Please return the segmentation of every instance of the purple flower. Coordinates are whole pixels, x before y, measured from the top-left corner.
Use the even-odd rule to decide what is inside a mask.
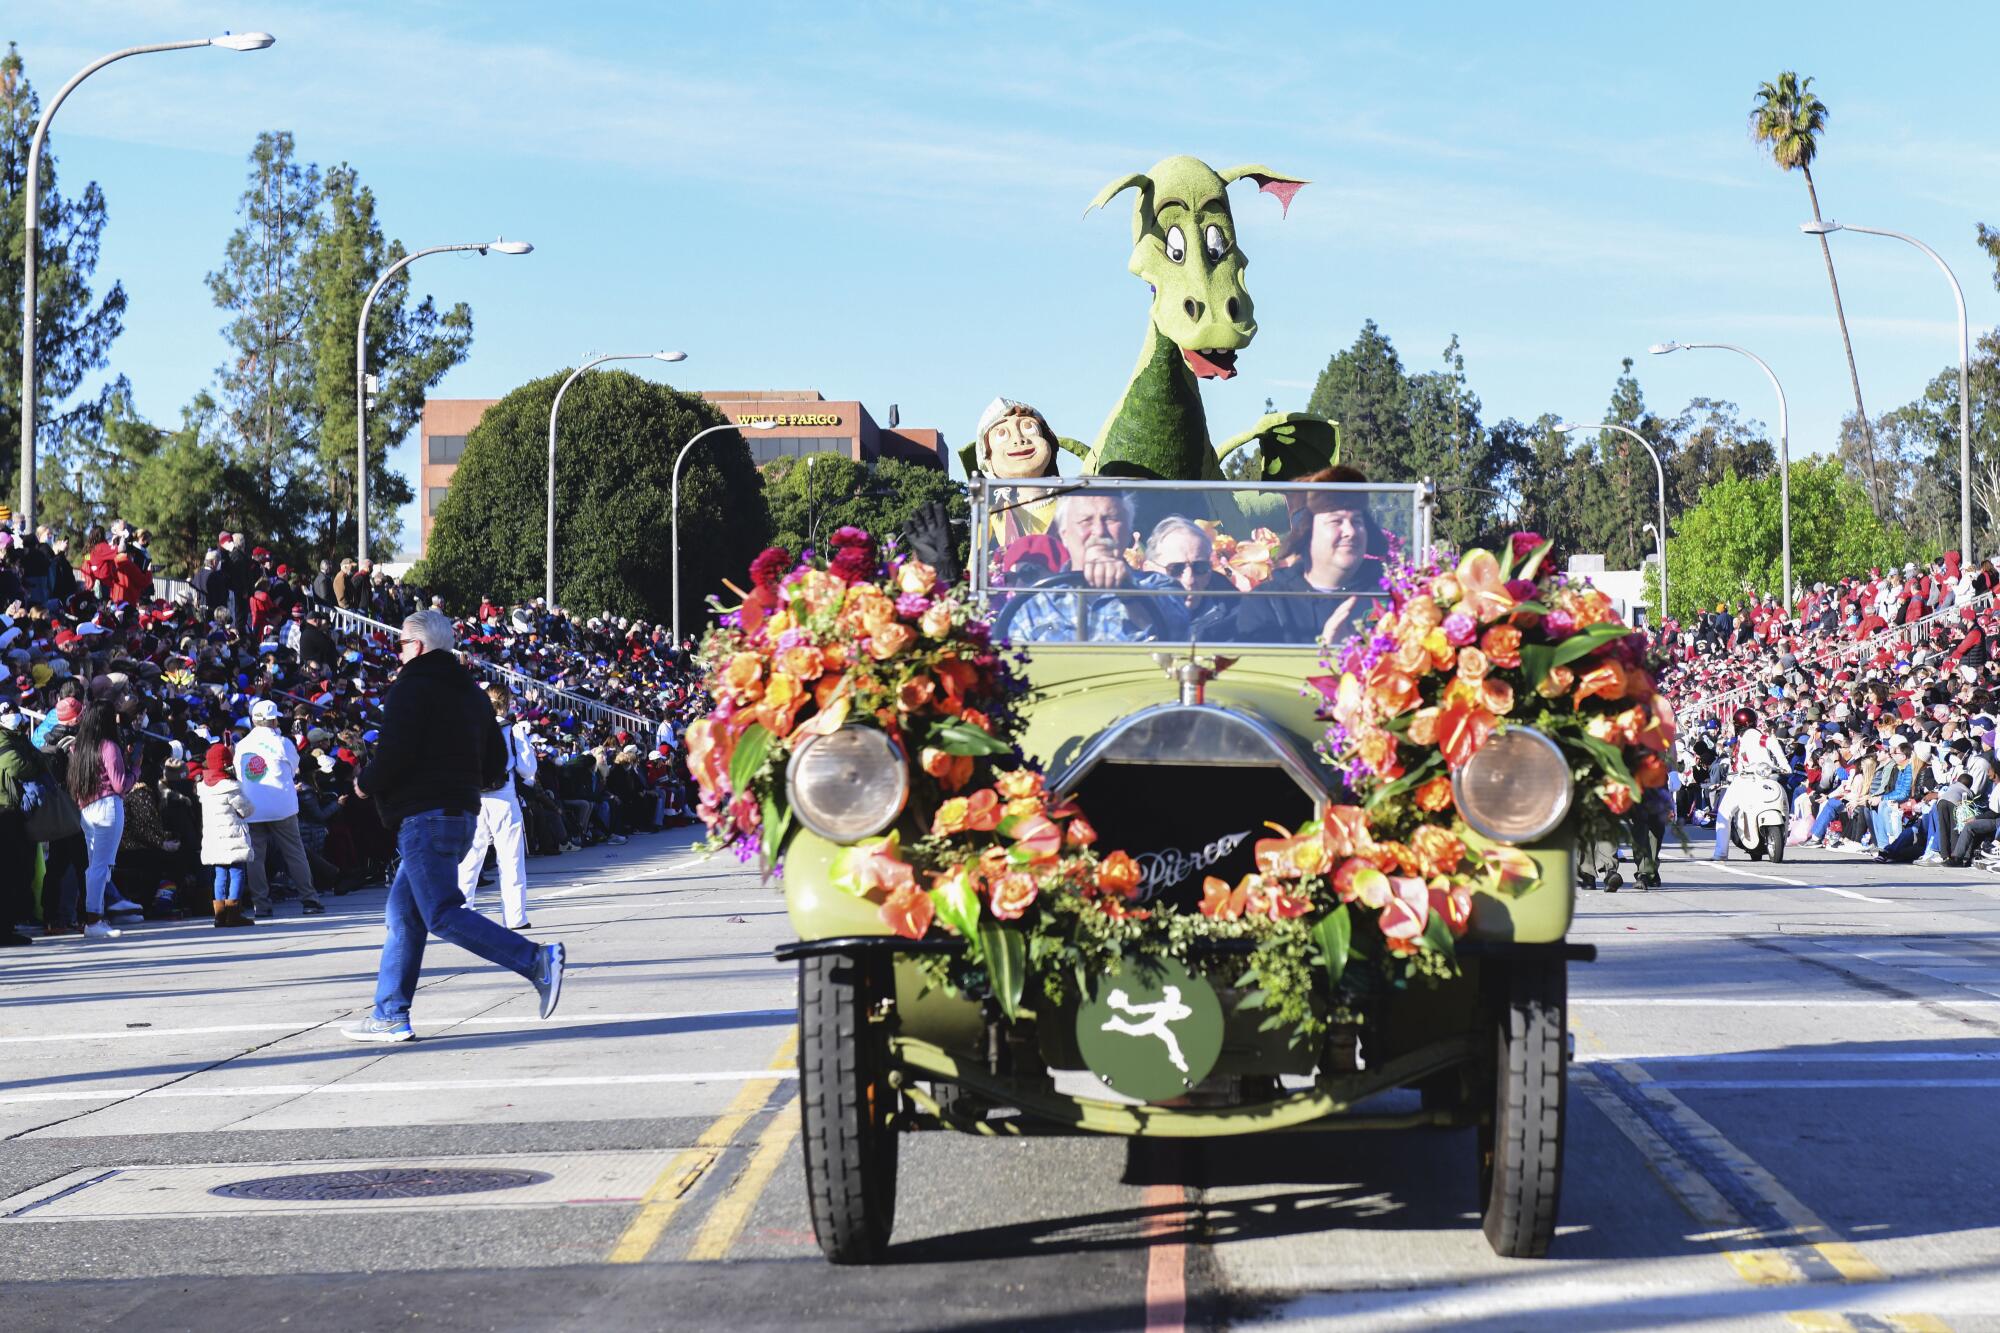
[[[1462,611],[1454,611],[1444,619],[1442,627],[1447,641],[1455,647],[1465,646],[1473,642],[1478,633],[1478,622],[1473,616]]]
[[[931,599],[921,594],[911,593],[903,593],[898,596],[895,603],[898,614],[903,617],[913,619],[921,616],[931,606]]]
[[[1559,609],[1550,612],[1543,619],[1543,629],[1551,639],[1563,639],[1574,633],[1576,629],[1574,617],[1568,612]]]
[[[1519,602],[1534,600],[1539,596],[1539,586],[1532,580],[1516,578],[1507,582],[1505,588],[1509,595]]]

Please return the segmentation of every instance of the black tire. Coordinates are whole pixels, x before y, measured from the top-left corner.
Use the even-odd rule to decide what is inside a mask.
[[[1763,832],[1763,842],[1765,853],[1773,863],[1783,863],[1786,847],[1787,826],[1782,825],[1766,826]]]
[[[1765,855],[1765,841],[1763,829],[1753,825],[1748,828],[1751,836],[1748,842],[1744,843],[1741,839],[1737,840],[1739,846],[1743,846],[1752,861],[1761,861]]]
[[[892,986],[888,962],[835,955],[811,957],[801,961],[798,1054],[803,1151],[808,1200],[815,1233],[825,1258],[836,1264],[870,1264],[884,1259],[894,1220],[898,1143],[893,1121],[896,1097],[887,1080],[889,1060],[887,1024],[870,1017]]]
[[[1566,961],[1513,961],[1495,989],[1496,1067],[1493,1088],[1493,1118],[1478,1135],[1483,1230],[1494,1252],[1506,1258],[1545,1257],[1556,1227],[1562,1177],[1567,1065]]]

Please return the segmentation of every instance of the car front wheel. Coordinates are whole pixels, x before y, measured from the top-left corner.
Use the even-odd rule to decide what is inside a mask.
[[[888,960],[826,954],[801,960],[798,1057],[804,1162],[808,1197],[815,1234],[826,1259],[838,1264],[869,1264],[883,1260],[893,1225],[899,1140],[892,1120],[897,1098],[888,1081],[889,1055],[887,1024],[877,1013],[892,984]]]
[[[1483,1230],[1493,1250],[1504,1257],[1544,1257],[1555,1231],[1562,1176],[1567,1064],[1566,961],[1514,961],[1497,988],[1494,1007],[1496,1055],[1492,1119],[1478,1133]]]

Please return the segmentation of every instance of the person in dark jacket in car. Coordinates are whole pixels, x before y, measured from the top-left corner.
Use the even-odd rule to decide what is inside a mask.
[[[541,946],[465,906],[456,871],[470,846],[482,790],[497,785],[505,768],[505,749],[490,701],[453,653],[454,627],[449,616],[425,609],[403,621],[398,645],[402,666],[389,693],[373,758],[355,778],[355,795],[375,801],[383,820],[395,829],[401,861],[385,910],[387,931],[373,1010],[368,1018],[342,1030],[352,1039],[367,1042],[401,1042],[414,1037],[408,1016],[429,932],[528,978],[540,995],[540,1017],[549,1018],[559,1000],[566,959],[562,943]]]

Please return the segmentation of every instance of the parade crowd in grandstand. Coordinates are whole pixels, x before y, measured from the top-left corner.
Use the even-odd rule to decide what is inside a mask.
[[[1846,847],[1889,860],[2000,869],[1994,834],[2000,823],[1994,739],[2000,720],[2000,662],[1991,650],[2000,622],[1993,595],[2000,578],[1992,560],[1963,565],[1955,551],[1929,566],[1873,571],[1800,590],[1789,618],[1774,595],[1747,596],[1735,609],[1723,604],[1687,623],[1667,622],[1653,647],[1668,663],[1661,686],[1680,714],[1680,763],[1672,787],[1683,825],[1711,825],[1730,772],[1738,709],[1750,708],[1757,733],[1777,746],[1787,765],[1788,845]]]
[[[323,910],[322,896],[386,882],[395,843],[370,800],[354,795],[353,775],[368,761],[406,615],[437,602],[363,561],[326,561],[310,576],[239,533],[220,533],[197,571],[157,571],[146,533],[118,522],[72,545],[43,527],[30,535],[0,524],[0,946],[31,943],[23,929],[106,938],[137,917],[212,916],[219,926],[251,922],[293,898],[307,914]],[[602,616],[580,621],[537,602],[513,609],[486,603],[457,629],[467,665],[489,664],[512,693],[510,724],[536,757],[535,776],[519,783],[530,854],[544,855],[691,822],[693,805],[678,742],[701,705],[688,644],[673,645],[665,628]],[[240,869],[240,907],[219,905]]]

